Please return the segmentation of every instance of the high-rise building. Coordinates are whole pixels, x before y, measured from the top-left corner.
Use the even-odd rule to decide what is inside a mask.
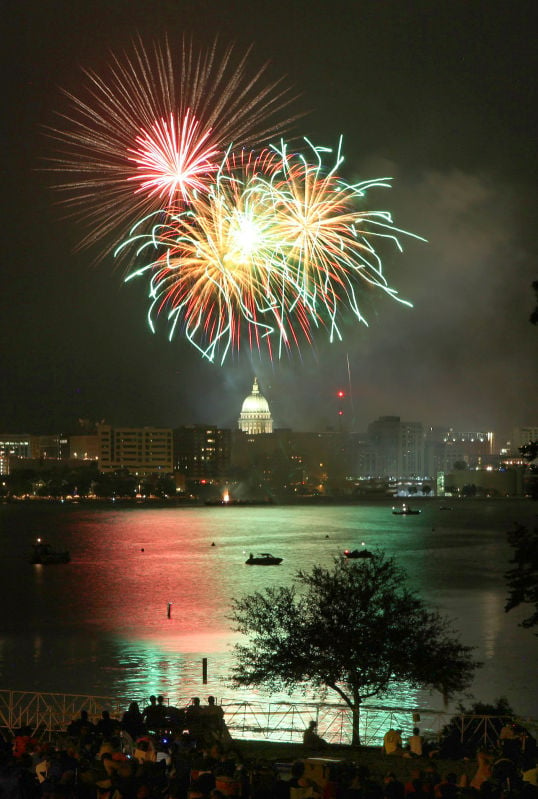
[[[144,427],[140,428],[118,428],[103,424],[98,424],[97,429],[99,444],[99,469],[103,472],[112,472],[127,469],[130,473],[142,476],[158,473],[168,474],[173,472],[173,443],[172,430],[167,428]]]
[[[273,432],[273,422],[268,403],[264,396],[260,392],[257,379],[255,376],[251,394],[246,397],[243,403],[241,413],[238,420],[238,429],[250,435],[255,435]]]
[[[402,422],[399,416],[383,416],[368,425],[368,437],[373,449],[375,476],[384,476],[397,479],[402,478],[421,477],[425,475],[424,458],[424,435],[422,423],[418,422]]]
[[[28,434],[0,434],[0,475],[6,475],[10,473],[10,461],[16,459],[29,459],[36,456],[36,437]]]
[[[219,478],[226,474],[230,465],[230,441],[231,431],[208,425],[190,425],[178,428],[173,431],[174,461],[174,469],[185,476],[185,478],[194,480]]]

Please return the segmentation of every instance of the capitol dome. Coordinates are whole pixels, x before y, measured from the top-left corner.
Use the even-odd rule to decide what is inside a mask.
[[[267,401],[260,392],[257,379],[255,377],[251,393],[246,397],[243,403],[241,413],[238,422],[238,428],[242,431],[250,434],[273,433],[273,421],[271,417],[269,406]]]

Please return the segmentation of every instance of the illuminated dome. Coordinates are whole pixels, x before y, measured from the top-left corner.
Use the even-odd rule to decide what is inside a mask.
[[[254,381],[251,394],[245,398],[238,422],[239,429],[249,434],[273,433],[273,424],[267,400],[260,394],[257,378],[254,378]]]

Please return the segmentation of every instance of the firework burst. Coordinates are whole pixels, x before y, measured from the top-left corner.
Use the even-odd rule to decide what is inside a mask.
[[[115,246],[108,243],[111,233],[118,231],[121,236],[139,219],[160,208],[175,214],[198,193],[206,192],[229,146],[258,145],[289,125],[291,120],[284,110],[292,98],[280,81],[266,81],[267,66],[250,72],[250,51],[238,55],[232,47],[222,49],[215,43],[207,51],[199,52],[187,41],[176,51],[167,44],[145,49],[139,41],[129,53],[113,56],[106,76],[85,69],[83,87],[78,95],[66,91],[71,109],[61,116],[61,123],[48,131],[60,146],[60,154],[51,160],[50,169],[62,176],[58,188],[70,215],[79,216],[89,229],[79,246],[91,245],[103,239],[105,252]]]
[[[339,147],[332,169],[323,168],[323,155],[330,151],[310,145],[310,158],[291,152],[283,144],[257,158],[231,155],[224,159],[207,194],[197,201],[196,207],[163,220],[155,216],[153,230],[147,235],[144,223],[135,228],[125,246],[136,245],[144,264],[128,277],[149,276],[150,293],[149,325],[155,330],[155,317],[163,312],[169,320],[171,339],[180,330],[211,362],[219,355],[222,363],[231,350],[238,350],[243,343],[260,348],[263,341],[272,356],[311,339],[315,328],[326,327],[330,340],[341,337],[342,318],[350,312],[361,322],[366,322],[359,308],[359,297],[365,286],[374,286],[403,303],[384,278],[380,257],[374,245],[377,239],[390,239],[401,249],[398,236],[408,233],[395,227],[388,211],[363,211],[365,193],[371,188],[390,185],[388,178],[349,185],[336,175],[343,159]]]

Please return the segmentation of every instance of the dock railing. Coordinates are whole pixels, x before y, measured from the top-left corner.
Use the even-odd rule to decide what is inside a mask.
[[[301,742],[303,733],[311,721],[316,721],[320,735],[331,744],[351,744],[351,711],[346,705],[329,703],[240,701],[222,698],[218,701],[223,709],[226,723],[232,737],[236,739],[288,742]],[[49,740],[66,732],[67,726],[85,710],[92,721],[97,721],[106,708],[114,718],[120,719],[130,702],[104,696],[100,696],[0,690],[0,731],[11,738],[21,727],[29,727],[33,733]],[[470,737],[479,745],[490,748],[497,744],[499,728],[507,717],[461,715],[428,709],[397,708],[385,706],[365,706],[361,707],[360,726],[360,739],[363,746],[381,746],[384,734],[390,728],[401,729],[404,740],[411,734],[414,726],[419,726],[422,734],[432,741],[437,740],[444,726],[455,718],[460,741]],[[538,729],[538,720],[517,718],[515,720],[536,736]],[[190,702],[190,697],[183,697],[173,703],[178,707],[186,707]],[[144,697],[137,699],[141,708],[148,704],[148,699]]]

